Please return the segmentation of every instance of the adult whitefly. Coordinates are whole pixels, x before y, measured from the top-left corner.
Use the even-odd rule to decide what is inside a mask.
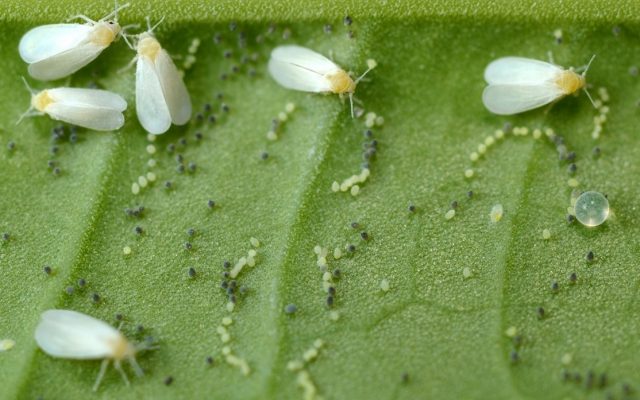
[[[582,74],[578,74],[571,68],[566,70],[556,65],[542,61],[519,57],[504,57],[491,62],[485,70],[484,77],[488,85],[484,90],[482,100],[487,109],[493,113],[500,115],[511,115],[534,109],[553,102],[565,96],[576,92],[581,89],[586,90],[586,74],[593,57]]]
[[[85,16],[76,16],[87,22],[84,24],[54,24],[38,26],[27,32],[21,39],[18,47],[21,58],[29,64],[28,71],[33,78],[41,80],[52,80],[62,78],[76,72],[99,56],[120,34],[122,29],[117,21],[117,12],[130,4],[125,4],[117,8],[111,13],[97,21],[92,20]],[[108,19],[114,17],[113,21]]]
[[[378,64],[373,60],[367,60],[368,69],[359,77],[355,80],[338,65],[326,57],[305,47],[294,45],[277,46],[272,52],[268,65],[269,72],[275,81],[285,88],[307,92],[322,93],[347,94],[351,102],[351,112],[353,117],[353,95],[359,81],[372,69]]]
[[[104,90],[94,89],[62,87],[43,90],[37,93],[26,84],[31,94],[31,101],[30,108],[19,118],[18,123],[25,117],[48,114],[52,119],[99,131],[107,131],[116,130],[122,127],[124,123],[123,111],[127,109],[127,103],[120,95]]]
[[[153,134],[161,134],[167,131],[172,123],[176,125],[184,125],[190,120],[192,112],[192,105],[190,97],[181,75],[167,52],[162,47],[153,34],[153,27],[149,27],[148,31],[138,35],[135,48],[137,52],[136,59],[136,110],[139,121],[146,131]]]
[[[42,313],[40,322],[35,331],[35,339],[38,345],[44,352],[53,357],[84,360],[95,359],[103,359],[100,371],[93,387],[96,392],[110,362],[112,359],[115,367],[120,373],[127,386],[129,381],[121,365],[122,360],[128,360],[139,377],[144,373],[136,361],[135,356],[138,351],[150,347],[145,344],[136,346],[129,342],[119,330],[100,320],[79,312],[68,310],[49,310]]]

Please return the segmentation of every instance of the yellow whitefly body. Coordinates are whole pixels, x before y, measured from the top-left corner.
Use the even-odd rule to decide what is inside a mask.
[[[112,347],[112,359],[121,361],[135,356],[136,351],[134,346],[121,334],[120,334],[119,338],[109,343]]]
[[[149,58],[150,60],[155,61],[159,52],[162,48],[159,42],[152,36],[144,32],[137,46],[137,50],[138,54]]]
[[[555,82],[557,86],[561,88],[561,89],[566,95],[574,93],[579,90],[585,87],[586,82],[584,76],[580,75],[576,73],[571,69],[561,72]]]
[[[48,105],[54,102],[54,101],[49,94],[47,90],[42,91],[33,95],[31,99],[31,104],[33,108],[40,112],[44,112]]]
[[[355,91],[356,85],[352,78],[343,70],[339,70],[338,72],[331,74],[326,75],[326,77],[330,82],[332,92],[337,94],[350,93],[354,93]]]
[[[120,32],[121,28],[119,24],[112,22],[98,22],[94,27],[90,35],[90,41],[97,45],[106,47],[110,45],[116,38]]]

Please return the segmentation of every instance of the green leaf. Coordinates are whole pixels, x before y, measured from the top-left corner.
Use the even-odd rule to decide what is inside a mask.
[[[154,156],[147,153],[149,143],[134,114],[134,70],[119,72],[135,54],[119,41],[94,62],[67,80],[53,83],[30,82],[36,88],[97,85],[124,95],[130,104],[124,129],[110,134],[79,130],[77,142],[50,139],[56,122],[40,116],[14,124],[30,100],[19,78],[28,74],[16,50],[21,36],[34,25],[60,22],[79,11],[95,19],[109,12],[108,3],[8,1],[2,3],[0,101],[0,233],[10,233],[9,240],[0,243],[0,337],[16,340],[16,347],[0,354],[0,398],[88,398],[101,361],[55,359],[39,350],[32,336],[42,310],[54,308],[75,309],[117,325],[116,314],[123,315],[123,332],[134,342],[153,336],[160,348],[137,356],[146,376],[139,378],[125,365],[132,384],[127,388],[116,371],[109,369],[95,398],[302,398],[298,373],[286,369],[320,339],[326,343],[304,368],[319,395],[326,399],[453,398],[624,398],[625,385],[640,386],[636,265],[640,249],[637,210],[639,78],[628,72],[637,63],[639,3],[578,2],[453,2],[441,1],[374,4],[358,0],[342,4],[295,2],[155,2],[154,6],[135,4],[120,14],[123,25],[165,18],[156,35],[181,67],[194,38],[201,39],[194,66],[184,74],[195,108],[205,116],[156,138]],[[562,100],[553,107],[509,118],[488,114],[481,101],[484,67],[497,56],[518,55],[545,60],[550,50],[558,64],[580,66],[597,54],[588,76],[593,97],[601,86],[608,88],[610,112],[599,140],[592,139],[593,118],[599,115],[583,94]],[[366,111],[384,117],[384,125],[371,128],[379,150],[370,163],[371,174],[356,196],[331,191],[331,185],[361,172],[366,118],[350,119],[348,104],[337,97],[286,91],[269,78],[265,65],[271,48],[280,43],[299,43],[329,56],[346,69],[361,73],[370,57],[380,64],[355,93]],[[468,155],[507,121],[517,126],[554,129],[576,155],[578,189],[607,193],[613,214],[603,226],[591,229],[565,220],[571,192],[566,161],[559,161],[554,144],[545,137],[506,135],[473,164]],[[237,282],[247,288],[231,314],[221,285],[224,260],[234,263],[251,249],[250,238],[260,239],[256,266],[244,268]],[[314,246],[343,249],[351,243],[356,249],[336,261],[329,255],[329,269],[340,268],[334,306],[328,309]],[[272,122],[290,101],[297,107],[272,142],[265,138]],[[251,367],[248,377],[226,362],[221,350],[227,345]],[[130,186],[149,171],[158,179],[135,196]],[[503,220],[492,224],[488,213],[496,203],[504,207]],[[224,344],[216,330],[229,315],[229,344]],[[141,218],[129,217],[123,210],[141,205],[145,208]],[[453,220],[444,219],[453,200],[459,203]],[[184,156],[185,173],[177,172],[176,154]],[[565,34],[562,44],[556,44],[553,33],[558,28]],[[239,32],[246,32],[247,48],[239,48]],[[520,344],[504,333],[515,326]],[[62,173],[54,175],[47,161],[53,160]],[[347,12],[355,21],[349,27],[341,22]],[[283,312],[289,303],[298,307],[294,315]],[[466,168],[474,168],[475,178],[464,179]],[[589,250],[596,254],[593,263],[584,261]],[[552,231],[550,240],[542,240],[543,228]],[[591,156],[597,145],[602,156]],[[221,44],[211,40],[219,32]]]

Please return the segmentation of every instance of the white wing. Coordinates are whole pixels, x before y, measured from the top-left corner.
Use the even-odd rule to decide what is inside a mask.
[[[331,91],[331,83],[325,76],[329,74],[333,74],[342,69],[327,58],[313,51],[303,47],[290,45],[277,47],[272,51],[268,66],[269,71],[272,77],[281,85],[287,88],[297,90],[313,92],[327,92]]]
[[[552,83],[564,69],[549,63],[532,59],[517,57],[505,57],[496,60],[490,63],[485,70],[484,76],[487,83],[492,84],[527,85],[532,85],[544,83]]]
[[[22,59],[29,64],[40,61],[71,49],[79,45],[87,40],[93,26],[80,24],[54,24],[52,25],[45,25],[34,28],[27,32],[21,39],[19,45],[19,52]]]
[[[484,104],[488,110],[496,114],[503,115],[509,115],[524,112],[547,104],[555,100],[564,95],[562,91],[554,84],[522,85],[490,85],[486,87],[483,93],[483,100]]]
[[[31,76],[36,79],[43,80],[55,80],[70,75],[94,60],[106,47],[89,42],[82,44],[63,52],[33,63],[29,65],[28,70]]]
[[[52,356],[56,357],[80,359],[93,359],[111,357],[113,352],[113,345],[121,340],[126,340],[116,329],[102,321],[78,312],[67,310],[48,310],[43,313],[40,322],[35,331],[35,340],[43,351]]]
[[[51,118],[69,123],[75,125],[98,131],[110,131],[120,129],[124,124],[124,115],[119,111],[108,108],[100,108],[63,104],[57,103],[53,103],[48,106],[44,110]]]
[[[149,133],[156,134],[162,134],[168,130],[172,121],[170,112],[164,96],[159,76],[151,60],[145,56],[139,56],[137,61],[136,80],[136,109],[138,118],[141,124]]]
[[[165,101],[171,115],[172,122],[177,125],[182,125],[188,122],[191,117],[192,107],[190,97],[182,78],[170,57],[163,48],[158,53],[155,62],[155,68],[161,84]]]
[[[78,88],[56,88],[54,89],[48,89],[47,92],[54,102],[81,107],[108,108],[121,112],[127,109],[127,102],[119,95],[105,90]]]

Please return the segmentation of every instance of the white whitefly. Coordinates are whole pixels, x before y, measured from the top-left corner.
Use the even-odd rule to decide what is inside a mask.
[[[41,80],[53,80],[65,77],[77,71],[92,61],[120,35],[122,29],[117,21],[117,12],[130,4],[126,4],[116,8],[113,12],[96,22],[83,15],[76,17],[85,20],[86,24],[54,24],[38,26],[27,32],[21,39],[19,45],[19,52],[22,59],[29,64],[28,71],[33,78]],[[108,19],[114,17],[113,21]]]
[[[121,366],[122,360],[128,360],[139,377],[144,373],[135,360],[135,355],[140,349],[149,347],[135,346],[126,339],[119,330],[100,320],[79,312],[68,310],[47,310],[41,315],[41,319],[35,331],[35,339],[38,345],[44,352],[53,357],[84,360],[91,359],[104,359],[92,390],[96,391],[106,371],[109,361],[113,359],[115,368],[120,372],[126,384],[130,384]]]
[[[491,62],[484,71],[484,78],[488,84],[483,93],[483,102],[487,109],[493,113],[501,115],[511,115],[534,109],[552,102],[581,89],[587,90],[585,77],[591,60],[582,74],[578,74],[571,68],[567,70],[553,64],[537,60],[519,57],[504,57]]]

